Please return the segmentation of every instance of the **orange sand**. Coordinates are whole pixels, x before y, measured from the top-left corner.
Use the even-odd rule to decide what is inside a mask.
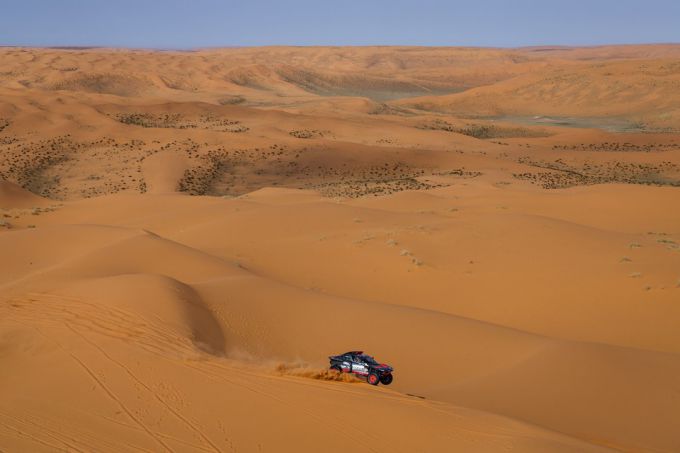
[[[680,183],[680,46],[624,46],[582,49],[261,48],[168,52],[0,48],[0,364],[0,451],[154,451],[260,452],[315,451],[465,452],[680,451]],[[396,367],[394,384],[376,387],[326,371],[328,355],[359,348]]]

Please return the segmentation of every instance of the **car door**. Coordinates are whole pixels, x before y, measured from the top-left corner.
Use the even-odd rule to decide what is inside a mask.
[[[342,371],[348,373],[352,371],[352,365],[353,361],[351,356],[347,355],[346,355],[342,357],[342,362],[340,365]]]
[[[354,356],[352,360],[352,372],[356,374],[367,375],[368,373],[368,368],[366,363],[358,356]]]

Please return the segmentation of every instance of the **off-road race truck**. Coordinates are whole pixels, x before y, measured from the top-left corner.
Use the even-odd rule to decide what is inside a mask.
[[[335,370],[339,372],[350,373],[366,378],[367,382],[372,385],[378,385],[379,382],[385,385],[391,384],[393,380],[392,372],[393,368],[385,364],[380,364],[372,357],[363,353],[363,351],[352,351],[338,355],[329,357],[330,363],[330,369]]]

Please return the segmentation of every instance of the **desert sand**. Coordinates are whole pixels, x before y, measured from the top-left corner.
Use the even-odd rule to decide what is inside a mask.
[[[0,452],[45,451],[295,452],[299,451],[468,452],[680,451],[680,45],[502,49],[386,47],[205,49],[188,52],[81,48],[0,48]],[[373,387],[357,379],[327,371],[327,355],[361,348],[395,368],[393,385]]]

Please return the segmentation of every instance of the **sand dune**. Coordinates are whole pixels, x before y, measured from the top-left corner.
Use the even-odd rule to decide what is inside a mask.
[[[47,201],[22,188],[16,184],[8,181],[0,181],[0,205],[4,208],[17,208],[39,206],[49,203]]]
[[[471,49],[461,48],[261,48],[159,52],[107,49],[1,49],[0,104],[0,352],[4,373],[0,373],[0,451],[347,451],[508,451],[679,451],[677,415],[680,411],[680,209],[680,136],[678,132],[678,45],[580,48]],[[360,348],[396,367],[394,384],[379,387],[327,370],[327,355]]]
[[[675,94],[680,86],[680,73],[673,59],[662,60],[622,61],[561,67],[536,74],[528,74],[491,85],[475,88],[463,93],[431,98],[421,98],[402,100],[398,104],[427,110],[446,111],[464,115],[507,116],[532,116],[537,115],[606,118],[621,118],[653,127],[675,127],[678,123],[679,104]]]

